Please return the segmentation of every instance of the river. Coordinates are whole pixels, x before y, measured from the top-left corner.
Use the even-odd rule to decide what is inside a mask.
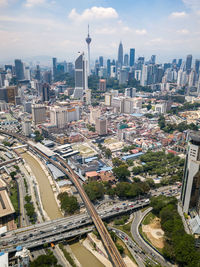
[[[104,265],[89,251],[79,242],[77,242],[75,243],[70,245],[70,247],[73,253],[78,260],[82,266],[83,267],[93,266],[98,267],[104,267]]]
[[[39,186],[41,201],[42,201],[43,207],[47,214],[51,220],[56,219],[62,217],[62,215],[60,211],[54,196],[54,194],[47,176],[36,159],[26,152],[25,152],[21,154],[22,158],[26,161],[27,165],[31,168],[32,172],[36,178],[37,181]]]

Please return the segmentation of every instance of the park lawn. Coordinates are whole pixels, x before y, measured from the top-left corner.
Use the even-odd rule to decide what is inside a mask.
[[[142,222],[142,224],[147,225],[151,223],[156,216],[151,212],[147,214],[144,218]]]

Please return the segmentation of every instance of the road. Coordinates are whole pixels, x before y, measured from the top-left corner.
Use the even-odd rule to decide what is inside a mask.
[[[152,257],[163,266],[173,266],[168,262],[157,252],[143,240],[139,233],[139,226],[144,217],[150,212],[152,208],[149,208],[143,212],[139,211],[133,214],[135,215],[131,226],[131,233],[133,237],[133,238],[146,254]]]
[[[125,267],[125,264],[120,254],[113,241],[104,224],[90,200],[79,181],[79,177],[74,172],[68,164],[59,156],[57,156],[58,163],[54,160],[48,157],[41,151],[34,146],[29,143],[27,138],[18,134],[10,132],[5,132],[1,130],[4,134],[7,134],[12,136],[20,140],[26,144],[28,144],[32,149],[34,151],[41,156],[57,167],[70,178],[73,183],[77,189],[82,199],[83,200],[96,228],[100,235],[103,243],[114,266],[119,267]]]

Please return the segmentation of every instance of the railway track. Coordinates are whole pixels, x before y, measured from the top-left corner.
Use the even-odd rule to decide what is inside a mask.
[[[79,181],[79,179],[75,172],[72,169],[60,156],[56,156],[58,162],[50,158],[44,153],[28,142],[28,138],[18,134],[10,132],[0,130],[0,134],[1,133],[14,137],[27,144],[32,150],[36,152],[54,165],[66,174],[71,180],[77,189],[82,199],[86,206],[87,210],[91,217],[97,230],[99,233],[113,266],[118,267],[126,267],[126,266],[122,258],[111,237],[108,231],[103,222],[99,216],[93,205],[87,195]]]

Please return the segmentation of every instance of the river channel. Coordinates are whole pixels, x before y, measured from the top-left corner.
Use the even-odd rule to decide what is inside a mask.
[[[104,267],[104,265],[89,251],[79,242],[77,242],[75,243],[70,245],[70,247],[73,253],[78,260],[82,266],[83,267],[95,266],[96,267]]]
[[[25,152],[21,154],[22,158],[26,161],[27,165],[31,168],[32,172],[36,178],[37,181],[39,186],[41,201],[42,201],[43,207],[47,214],[51,220],[56,219],[62,217],[62,215],[58,207],[57,203],[55,199],[54,194],[47,176],[36,159],[26,152]]]

